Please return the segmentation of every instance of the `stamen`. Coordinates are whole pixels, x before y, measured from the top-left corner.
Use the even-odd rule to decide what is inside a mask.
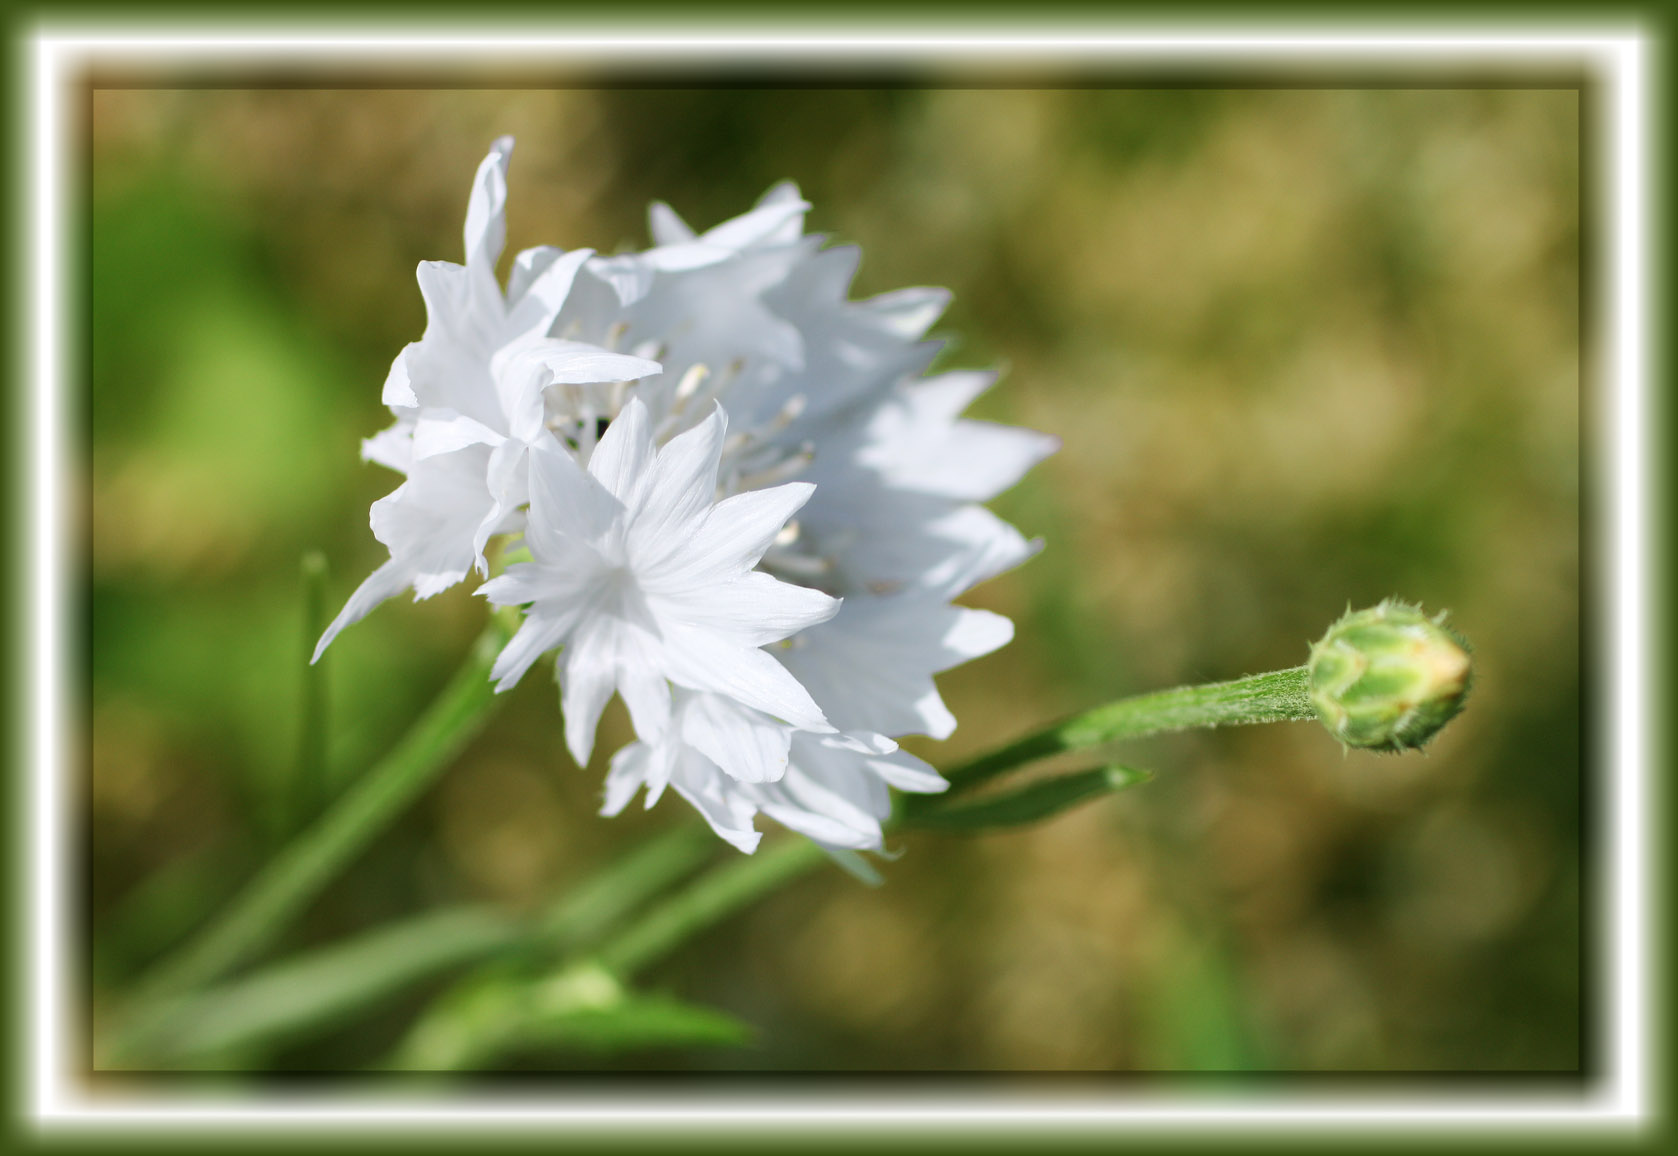
[[[764,568],[776,570],[791,576],[818,580],[829,574],[834,568],[834,563],[826,557],[794,553],[773,547],[762,556],[760,563]]]
[[[685,406],[693,397],[712,373],[704,363],[695,363],[684,373],[675,390],[671,413],[675,414],[680,413]]]
[[[795,478],[813,462],[813,447],[806,442],[798,451],[753,472],[740,474],[736,488],[741,491],[765,488]],[[725,444],[724,454],[729,451]]]
[[[772,431],[777,432],[783,430],[802,415],[807,406],[807,399],[805,395],[799,394],[789,399],[783,406],[772,421],[770,427]]]

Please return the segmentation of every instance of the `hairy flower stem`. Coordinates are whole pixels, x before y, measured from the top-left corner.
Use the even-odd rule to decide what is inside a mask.
[[[1233,725],[1315,719],[1316,714],[1308,696],[1307,669],[1303,666],[1224,682],[1176,688],[1118,700],[1074,716],[945,773],[952,786],[944,797],[966,791],[1020,765],[1050,756],[1166,732]]]
[[[213,981],[248,960],[275,939],[289,923],[336,875],[453,761],[501,703],[487,676],[496,656],[511,635],[502,616],[494,615],[464,664],[400,743],[339,798],[333,807],[278,854],[210,926],[159,965],[136,989],[135,1005],[167,997]]]

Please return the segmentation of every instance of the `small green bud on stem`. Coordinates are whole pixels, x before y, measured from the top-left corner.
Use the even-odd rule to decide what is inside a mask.
[[[1389,599],[1370,609],[1348,612],[1313,646],[1307,669],[1310,700],[1323,724],[1347,746],[1392,752],[1421,747],[1463,708],[1471,681],[1471,662],[1465,641],[1444,625],[1444,613],[1430,619],[1418,607]]]

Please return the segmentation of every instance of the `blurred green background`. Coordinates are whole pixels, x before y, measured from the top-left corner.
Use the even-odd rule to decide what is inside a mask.
[[[313,547],[330,558],[329,613],[382,558],[366,509],[398,479],[357,459],[358,440],[387,424],[379,389],[393,355],[424,328],[415,263],[459,258],[466,189],[493,136],[514,133],[509,246],[643,247],[646,203],[663,198],[701,228],[744,210],[776,179],[795,178],[813,203],[809,227],[864,248],[856,296],[919,283],[952,287],[944,365],[1008,370],[975,414],[1054,432],[1065,447],[994,508],[1048,545],[1038,559],[967,597],[1015,618],[1015,643],[940,680],[961,725],[951,741],[914,748],[943,765],[1066,713],[1127,693],[1293,665],[1340,610],[1394,593],[1445,609],[1477,648],[1478,684],[1469,709],[1424,756],[1347,755],[1314,723],[1157,739],[1129,757],[1160,772],[1156,781],[1029,830],[982,837],[903,836],[879,890],[825,870],[700,938],[650,976],[653,987],[726,1009],[759,1029],[750,1049],[595,1056],[536,1050],[507,1061],[517,1068],[1571,1071],[1581,1067],[1580,402],[1580,105],[1574,90],[663,89],[525,91],[95,90],[91,104],[90,773],[85,797],[87,930],[96,1023],[146,966],[195,927],[283,840],[310,804],[296,774],[305,610],[298,560]],[[527,678],[487,733],[286,937],[290,950],[461,899],[532,909],[654,831],[696,819],[675,797],[612,822],[595,816],[606,756],[629,734],[615,704],[590,769],[569,764],[551,682]],[[482,625],[482,602],[460,587],[428,603],[391,602],[343,636],[328,657],[330,790],[365,769],[441,686]],[[355,1069],[383,1053],[439,984],[431,983],[319,1036],[246,1058],[275,1069]]]

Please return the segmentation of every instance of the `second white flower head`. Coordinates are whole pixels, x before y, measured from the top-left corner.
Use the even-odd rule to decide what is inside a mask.
[[[778,580],[754,568],[793,513],[809,499],[813,485],[792,483],[715,500],[727,420],[720,404],[697,426],[656,448],[645,405],[632,397],[605,431],[584,468],[559,442],[541,446],[530,455],[530,499],[524,538],[533,561],[517,563],[479,589],[494,604],[527,606],[525,621],[493,667],[498,691],[512,687],[541,654],[565,646],[556,671],[562,690],[566,744],[580,765],[589,759],[600,714],[614,690],[622,695],[639,735],[662,736],[671,715],[670,685],[723,694],[805,731],[832,731],[818,706],[788,670],[760,648],[834,616],[840,602],[824,593]]]

